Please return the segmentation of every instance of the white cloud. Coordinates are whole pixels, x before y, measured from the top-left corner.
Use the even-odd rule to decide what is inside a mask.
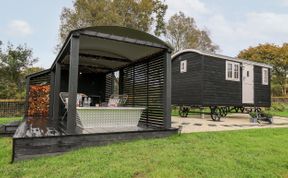
[[[288,14],[264,13],[259,13],[253,12],[245,15],[242,21],[228,21],[224,16],[219,14],[208,18],[206,25],[210,31],[212,36],[213,41],[219,45],[222,50],[224,54],[233,55],[237,55],[239,51],[246,48],[250,46],[254,46],[260,43],[271,43],[280,44],[288,40],[288,25],[286,22],[288,18]]]
[[[279,0],[281,1],[283,5],[288,6],[288,0]]]
[[[7,29],[7,33],[12,36],[18,36],[22,37],[32,34],[32,32],[33,32],[31,27],[28,22],[21,20],[15,20],[11,21],[8,25]]]
[[[200,0],[183,0],[179,1],[173,0],[166,0],[169,7],[167,11],[167,20],[172,15],[180,11],[184,12],[188,16],[193,17],[200,28],[208,29],[211,35],[212,41],[220,46],[221,53],[228,55],[234,56],[238,54],[240,50],[263,43],[270,43],[281,44],[288,41],[288,13],[269,12],[265,11],[260,12],[238,13],[238,16],[233,19],[233,16],[227,16],[229,14],[213,7],[211,7]],[[278,2],[288,6],[288,0],[278,0]]]
[[[183,0],[179,1],[175,0],[166,0],[166,4],[167,3],[169,7],[168,8],[167,15],[170,16],[177,12],[181,11],[185,13],[186,14],[190,14],[192,13],[193,15],[200,14],[204,14],[209,13],[209,12],[205,4],[199,0]]]

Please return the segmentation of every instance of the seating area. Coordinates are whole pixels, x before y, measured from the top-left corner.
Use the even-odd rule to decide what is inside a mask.
[[[128,95],[118,95],[114,94],[110,96],[108,104],[104,103],[98,103],[93,106],[89,100],[92,99],[85,94],[81,93],[77,93],[77,116],[76,120],[77,126],[84,129],[89,128],[104,128],[111,127],[109,128],[117,127],[115,128],[124,127],[137,127],[139,121],[142,113],[146,109],[143,107],[125,107],[125,104],[128,98]],[[66,110],[62,119],[62,120],[66,119],[67,113],[69,109],[68,107],[69,99],[69,92],[60,92],[59,96],[64,105]],[[87,102],[88,99],[88,105],[85,106],[84,102]]]

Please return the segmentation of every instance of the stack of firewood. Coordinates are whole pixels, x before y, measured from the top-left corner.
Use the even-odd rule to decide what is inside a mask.
[[[49,101],[50,85],[45,85],[41,86],[37,85],[32,85],[34,86],[30,86],[29,92],[28,105],[28,116],[39,117],[46,117],[48,116],[49,106]]]

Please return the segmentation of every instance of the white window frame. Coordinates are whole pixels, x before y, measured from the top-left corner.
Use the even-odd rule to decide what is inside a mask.
[[[184,61],[180,61],[180,73],[184,73],[187,72],[187,60],[182,60]]]
[[[225,68],[226,74],[226,80],[235,81],[240,81],[240,63],[228,61],[226,61],[226,70]],[[230,78],[228,75],[228,66],[231,65],[232,65],[232,72],[231,70],[232,74]],[[238,70],[237,72],[235,71],[236,67],[237,65],[238,67],[237,66]]]
[[[268,85],[269,83],[269,72],[268,68],[262,68],[262,85]],[[266,70],[266,74],[265,76],[265,72]]]

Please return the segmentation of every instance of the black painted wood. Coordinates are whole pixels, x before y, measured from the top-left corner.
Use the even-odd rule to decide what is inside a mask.
[[[165,102],[164,99],[166,91],[164,82],[165,80],[165,56],[163,52],[160,56],[155,56],[148,61],[144,61],[128,66],[123,69],[123,93],[128,95],[127,106],[138,106],[145,107],[146,109],[141,116],[140,122],[145,124],[149,126],[165,127],[165,113],[164,106]],[[166,116],[168,121],[167,127],[169,127],[169,116]]]
[[[76,110],[78,86],[78,82],[79,62],[79,47],[80,43],[79,38],[78,36],[72,36],[71,41],[70,55],[70,59],[69,80],[69,85],[68,89],[69,95],[68,99],[69,99],[68,105],[67,120],[67,126],[68,132],[72,132],[75,130],[76,126]]]
[[[269,85],[262,85],[262,67],[254,65],[254,91],[255,103],[250,105],[246,104],[242,104],[242,70],[240,70],[240,81],[232,81],[226,80],[226,63],[227,59],[213,57],[191,52],[187,52],[178,56],[172,60],[172,105],[179,105],[202,106],[245,106],[268,107],[271,105],[271,98],[270,83],[271,79],[269,77]],[[180,73],[180,62],[187,59],[187,73]],[[269,74],[271,72],[269,68]]]
[[[11,162],[25,159],[29,159],[40,156],[58,154],[69,151],[77,149],[82,147],[93,146],[98,146],[105,145],[118,142],[138,139],[157,138],[169,136],[177,133],[179,129],[153,129],[155,130],[149,129],[151,130],[135,131],[128,132],[108,133],[104,133],[75,135],[57,136],[46,137],[24,138],[13,138],[13,157]]]
[[[177,105],[202,105],[203,103],[202,99],[201,98],[202,91],[201,89],[201,85],[203,85],[202,80],[202,73],[201,69],[202,65],[202,56],[198,54],[194,53],[184,53],[183,55],[179,56],[172,61],[172,104]],[[187,60],[187,72],[183,73],[180,73],[180,62],[186,60]]]
[[[262,67],[256,66],[254,66],[254,95],[255,105],[265,107],[270,107],[271,105],[271,85],[270,79],[271,73],[271,69],[268,70],[269,76],[269,81],[268,85],[263,85],[262,82]]]

